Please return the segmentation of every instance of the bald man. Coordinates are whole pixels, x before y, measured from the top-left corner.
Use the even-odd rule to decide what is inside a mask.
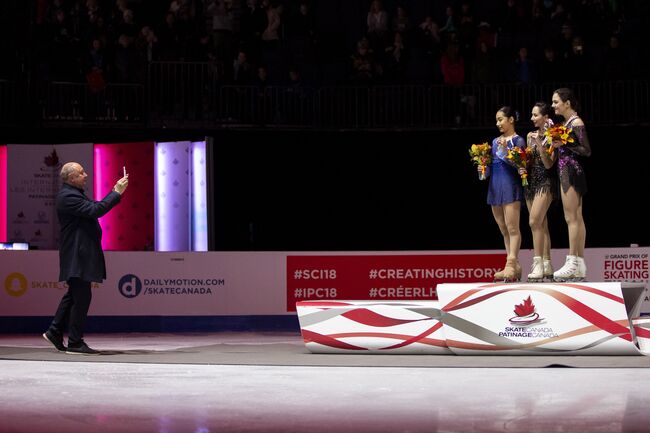
[[[110,211],[120,200],[128,185],[127,173],[116,183],[112,191],[101,201],[95,201],[88,198],[84,192],[88,176],[81,165],[75,162],[68,162],[62,166],[60,176],[63,183],[56,199],[56,208],[61,231],[59,248],[60,268],[59,281],[67,281],[68,291],[63,296],[50,326],[42,336],[58,350],[71,354],[95,355],[101,353],[89,347],[83,340],[83,331],[92,296],[90,283],[103,281],[106,276],[105,263],[101,243],[102,230],[97,219]],[[63,344],[63,335],[67,328],[68,334],[68,347]]]

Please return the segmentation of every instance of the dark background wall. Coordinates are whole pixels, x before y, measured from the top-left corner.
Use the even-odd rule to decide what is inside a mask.
[[[470,144],[491,140],[497,130],[451,130],[426,132],[387,131],[367,132],[244,132],[215,135],[216,240],[219,248],[269,250],[369,250],[502,248],[502,240],[486,200],[487,183],[479,181],[466,152]],[[646,223],[647,175],[637,159],[643,152],[643,141],[637,138],[649,134],[649,127],[591,128],[590,133],[594,153],[586,163],[589,188],[584,204],[588,247],[627,246],[631,243],[650,245]],[[558,202],[549,213],[552,242],[555,247],[568,247],[567,234],[561,206]],[[522,216],[523,248],[533,248],[527,225],[527,211]],[[523,135],[528,129],[518,128]]]
[[[5,142],[101,142],[214,138],[214,159],[215,241],[217,250],[405,250],[502,248],[501,238],[486,201],[487,183],[479,181],[466,151],[471,144],[491,140],[497,133],[496,129],[453,129],[433,131],[323,131],[253,130],[151,131],[80,129],[0,130]],[[627,246],[631,243],[650,245],[647,224],[648,174],[644,163],[650,126],[592,127],[588,129],[594,153],[586,162],[589,190],[584,203],[588,247]],[[553,247],[568,247],[566,228],[559,202],[549,213]],[[533,248],[525,211],[522,215],[523,248]],[[520,125],[518,132],[523,135],[531,129]]]

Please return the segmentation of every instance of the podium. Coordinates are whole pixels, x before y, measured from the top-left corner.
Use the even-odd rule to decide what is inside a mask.
[[[439,301],[301,301],[296,304],[302,335],[308,350],[314,353],[504,355],[641,355],[650,350],[650,318],[638,317],[644,288],[642,284],[607,283],[489,283],[441,284],[437,286]]]

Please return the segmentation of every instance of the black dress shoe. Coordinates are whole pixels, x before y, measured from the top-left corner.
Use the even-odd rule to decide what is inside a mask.
[[[92,349],[84,342],[81,343],[76,345],[69,345],[65,353],[70,354],[93,355],[98,355],[102,352]]]
[[[66,347],[63,343],[63,339],[62,335],[58,334],[55,333],[49,330],[42,334],[43,338],[53,345],[57,350],[62,352],[66,351]]]

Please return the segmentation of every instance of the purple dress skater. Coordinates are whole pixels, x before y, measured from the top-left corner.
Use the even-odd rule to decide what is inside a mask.
[[[568,128],[572,128],[571,134],[574,139],[574,143],[569,143],[557,149],[558,153],[557,170],[562,190],[566,193],[572,186],[580,196],[584,196],[587,191],[587,185],[586,176],[581,162],[583,158],[591,156],[591,148],[584,124],[576,127],[572,124],[579,116],[573,116],[564,124]]]

